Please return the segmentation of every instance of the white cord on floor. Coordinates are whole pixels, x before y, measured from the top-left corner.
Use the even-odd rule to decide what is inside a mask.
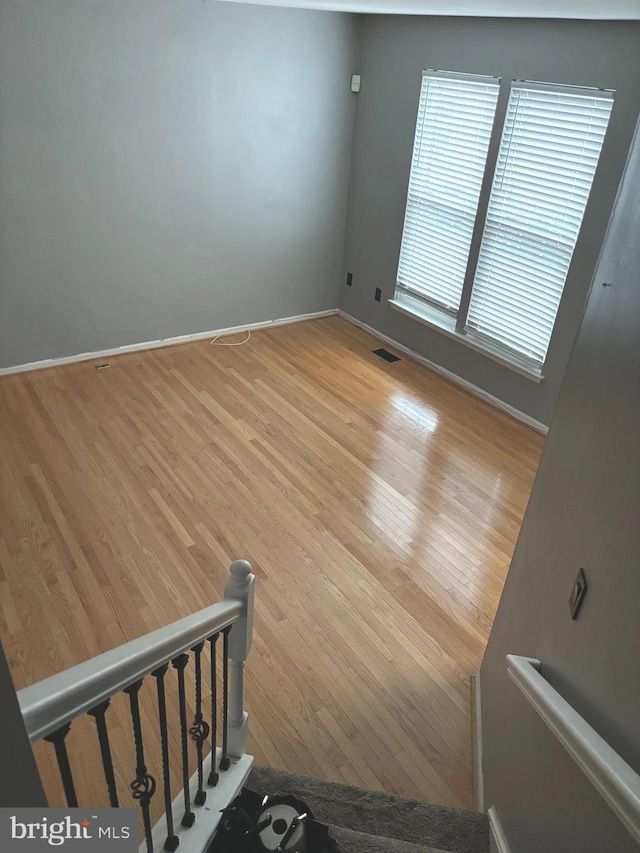
[[[247,337],[243,340],[239,342],[225,343],[217,343],[219,338],[224,335],[228,335],[230,333],[221,333],[217,335],[210,341],[211,345],[222,346],[240,346],[246,343],[250,340],[251,335],[251,331],[249,329],[247,332]]]

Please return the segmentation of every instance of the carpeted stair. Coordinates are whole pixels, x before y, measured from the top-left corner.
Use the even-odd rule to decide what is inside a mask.
[[[264,767],[254,767],[246,786],[260,793],[271,794],[292,793],[307,803],[317,820],[330,825],[331,834],[345,853],[446,853],[489,853],[489,829],[486,815],[433,804],[289,773]]]

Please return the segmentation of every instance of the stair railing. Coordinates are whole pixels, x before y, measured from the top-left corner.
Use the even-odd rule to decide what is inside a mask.
[[[636,841],[640,842],[640,776],[556,690],[542,675],[542,663],[538,659],[508,654],[506,658],[508,675],[592,784],[608,804]]]
[[[254,759],[246,754],[247,716],[243,706],[243,669],[251,646],[255,580],[250,564],[242,560],[232,563],[223,601],[18,691],[18,699],[27,733],[32,743],[42,740],[52,743],[68,807],[79,805],[67,743],[74,719],[86,714],[94,719],[107,795],[112,808],[123,805],[117,784],[108,726],[111,698],[123,692],[128,698],[136,771],[128,793],[139,805],[145,834],[141,849],[151,853],[161,849],[174,852],[181,843],[188,853],[203,853],[213,836],[222,809],[233,799],[249,772]],[[146,764],[139,695],[144,679],[150,676],[155,680],[164,804],[164,817],[152,828],[150,803],[159,785]],[[166,680],[170,668],[176,672],[180,726],[182,791],[172,800]],[[203,652],[208,645],[211,718],[205,720],[202,697]],[[187,681],[184,673],[194,655],[194,720],[188,720]],[[218,727],[218,664],[221,644],[222,720]],[[195,747],[197,770],[191,777],[189,772],[189,739]],[[183,812],[178,825],[175,817]]]

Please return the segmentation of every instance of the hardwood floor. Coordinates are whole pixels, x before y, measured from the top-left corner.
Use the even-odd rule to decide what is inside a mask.
[[[111,369],[97,371],[91,362],[0,378],[0,634],[18,688],[194,611],[221,598],[228,564],[240,556],[252,562],[258,582],[254,645],[246,669],[246,704],[250,713],[251,749],[259,763],[462,807],[472,807],[469,678],[480,662],[544,442],[541,436],[407,358],[390,365],[371,353],[380,342],[338,316],[254,333],[243,347],[213,347],[207,341],[111,358]],[[91,770],[98,754],[88,720],[77,724],[81,746],[73,759],[89,804],[101,805]],[[125,756],[131,732],[124,704],[115,708],[114,746],[124,787],[134,776]],[[61,801],[48,746],[38,745],[37,754],[52,805]],[[143,703],[146,725],[153,725],[151,695]]]

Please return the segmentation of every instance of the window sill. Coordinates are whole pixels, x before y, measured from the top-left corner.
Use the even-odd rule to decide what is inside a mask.
[[[493,348],[489,343],[476,337],[471,333],[462,334],[456,330],[456,323],[455,319],[425,306],[416,307],[408,305],[394,299],[389,299],[389,303],[392,308],[447,336],[514,371],[534,382],[541,383],[544,378],[542,372],[517,360],[517,358],[511,358],[497,347]]]

